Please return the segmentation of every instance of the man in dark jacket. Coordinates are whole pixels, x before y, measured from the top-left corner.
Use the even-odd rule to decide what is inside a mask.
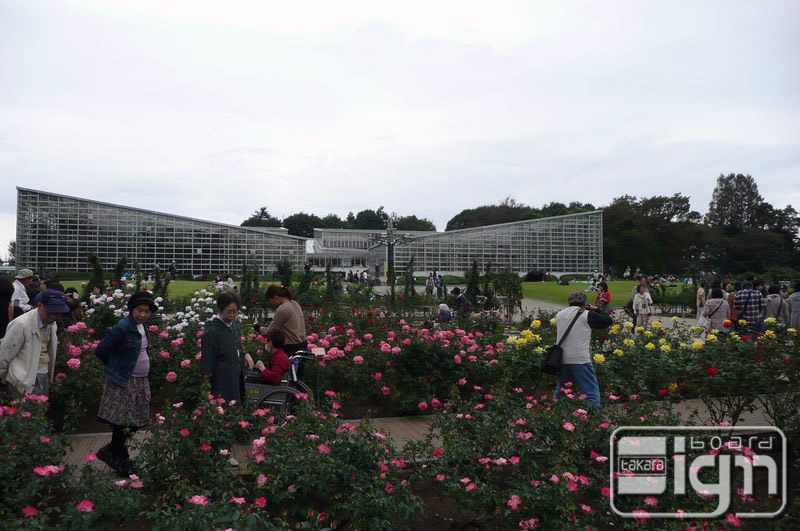
[[[226,402],[237,401],[244,404],[245,396],[244,374],[245,366],[252,369],[253,363],[252,357],[244,352],[239,325],[235,320],[241,307],[241,300],[237,293],[224,291],[217,296],[217,304],[219,312],[206,326],[202,340],[201,369],[210,378],[211,384],[211,393],[216,397],[224,398]]]

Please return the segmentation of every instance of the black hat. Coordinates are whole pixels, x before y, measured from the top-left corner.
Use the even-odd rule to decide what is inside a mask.
[[[132,295],[128,301],[127,305],[129,310],[131,311],[138,306],[147,304],[152,312],[156,312],[158,308],[155,303],[152,293],[145,291],[137,291]]]

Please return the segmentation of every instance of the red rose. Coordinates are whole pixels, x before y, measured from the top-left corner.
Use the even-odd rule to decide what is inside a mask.
[[[668,393],[669,392],[665,389],[660,389],[658,392],[659,396],[666,396]]]
[[[711,367],[707,368],[707,374],[710,376],[715,376],[718,372],[718,370],[714,367]]]
[[[743,341],[748,341],[750,338],[750,336],[749,335],[745,335],[741,336],[741,338]]]

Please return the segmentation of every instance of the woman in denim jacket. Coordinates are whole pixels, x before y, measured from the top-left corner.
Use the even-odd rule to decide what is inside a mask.
[[[129,315],[118,322],[101,341],[96,349],[96,355],[106,365],[105,372],[106,378],[97,419],[112,426],[112,441],[97,452],[97,457],[114,469],[118,476],[125,477],[133,473],[128,452],[125,446],[127,438],[138,429],[149,424],[149,406],[151,397],[148,380],[149,368],[149,344],[147,332],[144,324],[157,309],[152,293],[140,291],[133,294],[128,302]]]

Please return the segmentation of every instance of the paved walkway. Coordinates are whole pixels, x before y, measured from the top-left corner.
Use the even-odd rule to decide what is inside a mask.
[[[410,417],[377,418],[371,420],[376,430],[390,437],[398,450],[402,450],[408,442],[422,440],[428,433],[433,418],[429,416],[416,416]],[[79,467],[90,466],[112,477],[113,473],[103,462],[98,460],[90,464],[85,462],[84,457],[89,453],[95,453],[111,440],[111,432],[91,434],[79,434],[74,436],[75,441],[72,450],[67,454],[65,463]],[[683,419],[690,419],[696,410],[700,424],[711,425],[708,411],[701,399],[692,399],[673,404],[673,411],[680,414]],[[767,426],[771,425],[762,409],[757,409],[752,413],[745,413],[737,426]],[[234,456],[240,464],[239,473],[246,473],[248,460],[247,455],[249,445],[235,444],[232,450]],[[147,431],[134,433],[133,441],[139,442],[147,436]],[[135,458],[138,453],[132,444],[131,456]],[[360,424],[361,419],[348,421],[354,424]]]

